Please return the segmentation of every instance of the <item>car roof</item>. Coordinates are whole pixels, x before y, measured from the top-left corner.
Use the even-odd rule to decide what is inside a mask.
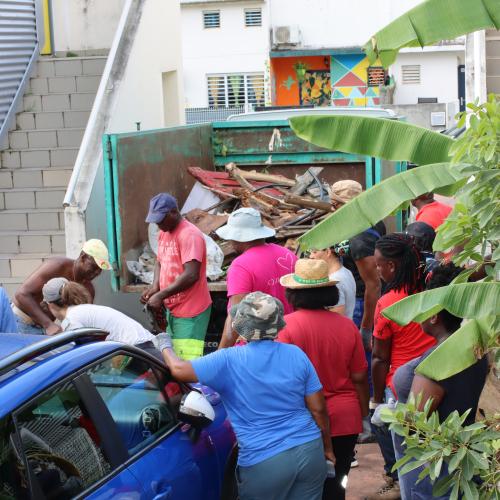
[[[396,119],[397,115],[393,110],[381,108],[371,107],[362,108],[333,106],[333,107],[300,108],[284,109],[276,109],[268,111],[258,111],[228,116],[227,121],[237,122],[244,121],[262,121],[287,120],[292,117],[301,116],[338,115],[346,115],[363,116],[380,117],[392,119]]]
[[[17,334],[0,334],[0,402],[0,418],[9,413],[41,391],[52,386],[60,380],[77,371],[82,367],[116,350],[127,348],[124,344],[110,341],[99,341],[105,338],[106,333],[98,330],[85,329],[80,331],[70,331],[50,337],[37,335]]]
[[[4,358],[25,347],[40,341],[42,336],[38,335],[26,334],[12,333],[0,333],[0,359]]]

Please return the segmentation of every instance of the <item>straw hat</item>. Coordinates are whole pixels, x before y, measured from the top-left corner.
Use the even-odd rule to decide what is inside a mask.
[[[283,287],[293,289],[301,289],[334,286],[338,281],[332,280],[329,278],[328,267],[327,263],[320,259],[300,259],[296,261],[294,273],[286,275],[280,278],[280,283]]]
[[[345,203],[349,202],[352,199],[360,194],[363,190],[362,186],[359,182],[352,180],[347,179],[336,182],[331,186],[330,191],[330,195],[334,200],[333,196]]]

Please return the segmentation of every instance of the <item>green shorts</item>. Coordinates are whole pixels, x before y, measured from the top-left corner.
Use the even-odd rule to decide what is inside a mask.
[[[180,358],[187,360],[198,358],[203,355],[205,339],[206,334],[211,312],[211,304],[207,309],[198,315],[191,318],[181,318],[173,316],[169,310],[166,311],[166,318],[168,323],[167,330],[171,337],[173,342],[173,346],[176,353]]]

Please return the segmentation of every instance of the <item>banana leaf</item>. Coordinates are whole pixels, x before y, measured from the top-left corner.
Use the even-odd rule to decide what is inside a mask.
[[[396,161],[410,161],[419,165],[449,161],[449,151],[451,146],[455,141],[447,136],[424,128],[399,121],[382,118],[343,115],[339,116],[308,116],[294,117],[289,120],[291,127],[297,136],[316,145],[332,150],[366,155]]]
[[[488,28],[500,29],[500,0],[428,0],[423,2],[396,19],[374,35],[365,45],[364,50],[372,64],[378,57],[386,68],[394,63],[399,50],[404,47],[421,47],[434,44],[442,40],[451,39],[476,31]]]
[[[427,192],[434,192],[447,195],[451,195],[466,182],[468,174],[461,172],[466,165],[452,165],[448,163],[440,163],[421,166],[390,177],[362,193],[333,213],[298,239],[301,249],[306,250],[313,248],[320,249],[326,248],[358,234],[369,228],[398,209],[405,203]]]
[[[488,318],[473,319],[465,323],[446,340],[433,351],[423,362],[418,365],[416,372],[427,377],[437,381],[445,379],[454,375],[462,371],[471,366],[486,353],[489,347],[491,334],[494,333],[495,317],[486,317]]]
[[[476,283],[453,284],[419,293],[405,298],[382,311],[382,315],[400,325],[405,325],[413,321],[422,322],[445,308],[452,314],[462,318],[475,319],[500,314],[500,282],[474,282]]]

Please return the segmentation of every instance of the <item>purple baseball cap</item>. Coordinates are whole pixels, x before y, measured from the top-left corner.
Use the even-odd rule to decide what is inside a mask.
[[[159,193],[150,200],[149,212],[144,222],[151,223],[158,223],[162,221],[168,212],[174,209],[178,209],[177,199],[168,193]]]

